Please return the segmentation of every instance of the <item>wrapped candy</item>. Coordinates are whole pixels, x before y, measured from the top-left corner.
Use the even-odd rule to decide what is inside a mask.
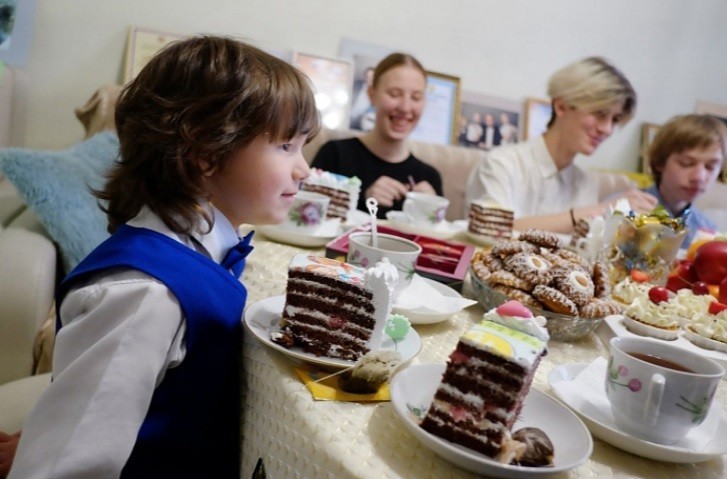
[[[681,245],[687,233],[684,218],[673,218],[663,206],[659,205],[649,214],[635,214],[632,210],[625,214],[617,208],[606,221],[602,258],[611,265],[611,282],[616,284],[629,275],[632,270],[638,270],[647,273],[652,284],[664,284]]]

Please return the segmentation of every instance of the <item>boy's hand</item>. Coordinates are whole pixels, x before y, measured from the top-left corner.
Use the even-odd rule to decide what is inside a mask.
[[[14,434],[10,435],[0,431],[0,479],[6,478],[9,473],[15,454],[21,433],[20,430]]]

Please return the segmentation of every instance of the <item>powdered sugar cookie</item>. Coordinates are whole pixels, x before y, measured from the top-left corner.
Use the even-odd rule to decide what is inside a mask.
[[[551,249],[556,249],[561,247],[561,243],[560,240],[556,234],[547,231],[534,229],[529,229],[521,232],[518,238],[519,240],[526,241],[533,244]]]
[[[493,255],[498,257],[503,258],[522,252],[535,253],[538,251],[538,247],[531,243],[517,240],[505,240],[507,241],[502,241],[493,247],[492,252]]]
[[[611,288],[609,268],[608,265],[601,261],[596,261],[593,266],[592,277],[594,285],[594,296],[598,298],[608,298],[611,294]]]
[[[574,302],[572,301],[557,289],[543,285],[536,285],[531,294],[536,299],[545,305],[547,309],[556,313],[576,316],[578,313],[578,309]]]
[[[550,269],[552,265],[540,255],[522,252],[513,255],[504,259],[505,267],[517,276],[525,280],[534,285],[543,284],[548,284],[551,279]]]
[[[555,287],[570,299],[578,306],[583,306],[589,302],[594,296],[594,285],[592,279],[584,272],[578,269],[574,269],[564,275],[558,277],[555,282]]]
[[[540,302],[530,294],[528,292],[500,284],[492,285],[492,289],[508,297],[508,298],[516,300],[527,306],[539,309],[545,309],[543,303]]]
[[[505,270],[499,270],[491,273],[488,282],[491,285],[496,284],[500,284],[526,291],[531,291],[533,288],[533,284],[517,276],[512,272]]]
[[[618,314],[622,309],[618,304],[611,300],[607,299],[593,298],[593,299],[581,307],[579,309],[579,316],[590,318],[595,318]]]

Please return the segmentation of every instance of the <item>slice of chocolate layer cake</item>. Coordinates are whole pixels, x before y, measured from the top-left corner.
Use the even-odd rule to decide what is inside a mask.
[[[544,327],[545,319],[541,317],[534,317],[530,311],[517,301],[511,301],[486,313],[483,320],[469,329],[460,339],[455,349],[450,356],[443,377],[421,426],[430,433],[477,451],[504,463],[509,463],[524,451],[524,445],[511,439],[511,432],[529,389],[536,369],[541,359],[546,353],[548,334]]]
[[[330,198],[329,206],[327,214],[327,218],[341,218],[341,221],[346,221],[349,212],[355,210],[357,206],[360,194],[361,182],[357,177],[348,177],[322,170],[314,167],[301,186],[302,190],[315,192],[326,195]]]
[[[293,257],[289,266],[285,305],[280,326],[292,335],[293,345],[299,346],[306,352],[319,356],[355,360],[372,350],[376,350],[380,347],[387,318],[391,310],[393,287],[399,277],[395,267],[386,260],[366,270],[357,266],[331,259],[307,254],[298,254]]]
[[[470,204],[468,228],[469,232],[478,235],[499,239],[510,239],[512,235],[514,216],[513,210],[498,205],[493,203],[487,203],[479,200],[475,200]]]

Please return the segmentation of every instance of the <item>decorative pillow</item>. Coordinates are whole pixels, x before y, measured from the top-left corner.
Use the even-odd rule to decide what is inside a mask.
[[[0,170],[16,187],[27,204],[36,214],[52,238],[59,246],[64,267],[67,273],[100,243],[109,236],[106,230],[107,219],[90,190],[103,187],[106,173],[118,157],[120,143],[115,133],[106,131],[97,134],[65,151],[44,151],[16,148],[0,149]]]

